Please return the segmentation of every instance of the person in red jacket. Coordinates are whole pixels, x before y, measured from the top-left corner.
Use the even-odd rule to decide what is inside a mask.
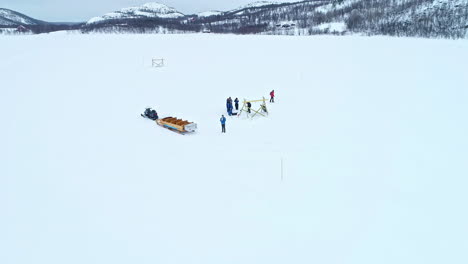
[[[274,91],[273,89],[270,93],[270,98],[271,96],[270,101],[270,103],[274,103],[274,98],[275,94],[274,96]]]

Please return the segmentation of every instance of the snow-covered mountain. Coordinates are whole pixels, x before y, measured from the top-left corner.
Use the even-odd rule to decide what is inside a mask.
[[[141,6],[124,8],[119,11],[110,12],[102,16],[92,18],[86,23],[88,24],[111,23],[117,20],[125,20],[130,19],[134,20],[152,18],[166,18],[171,19],[184,17],[185,15],[174,8],[155,2],[150,2]],[[265,1],[258,1],[245,5],[241,6],[232,10],[224,11],[211,10],[196,14],[197,17],[203,18],[220,15],[237,13],[243,10],[251,8],[259,8],[264,6],[279,5],[279,2]]]
[[[25,26],[26,25],[38,25],[46,23],[46,22],[35,19],[15,11],[3,8],[0,8],[0,27],[16,27],[21,25]]]
[[[136,19],[159,18],[170,19],[179,18],[185,15],[171,7],[169,7],[163,4],[152,2],[154,3],[147,3],[141,6],[124,8],[119,11],[115,11],[101,16],[90,19],[86,24],[92,24],[110,22],[114,20]]]

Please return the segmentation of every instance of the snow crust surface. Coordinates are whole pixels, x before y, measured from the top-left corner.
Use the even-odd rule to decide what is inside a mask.
[[[466,41],[320,36],[309,37],[243,36],[206,34],[184,35],[88,35],[53,33],[41,35],[1,37],[0,156],[0,263],[12,264],[25,263],[217,263],[409,263],[467,263],[468,217],[466,211],[468,175],[467,73],[468,45]],[[277,96],[275,104],[267,104],[270,113],[267,118],[227,117],[227,133],[222,135],[219,119],[225,112],[226,98],[261,99],[274,89]],[[196,122],[198,133],[183,136],[164,129],[139,116],[146,106],[154,107],[161,117],[173,116]],[[166,67],[156,69],[149,67],[152,58],[164,58]]]

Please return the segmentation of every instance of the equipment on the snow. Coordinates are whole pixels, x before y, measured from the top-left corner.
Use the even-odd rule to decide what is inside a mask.
[[[164,59],[162,58],[153,58],[152,61],[152,67],[164,67]]]
[[[160,119],[156,120],[156,123],[161,126],[175,132],[182,134],[193,132],[197,129],[197,124],[195,123],[173,117],[167,117]]]
[[[263,99],[257,100],[249,100],[249,101],[245,99],[244,100],[243,106],[238,114],[239,117],[242,113],[243,112],[247,112],[248,115],[252,110],[255,113],[251,116],[252,118],[257,114],[261,115],[265,117],[268,115],[268,112],[266,104],[266,100],[263,96]],[[251,108],[251,103],[255,103],[256,102],[262,102],[259,109],[257,110]]]

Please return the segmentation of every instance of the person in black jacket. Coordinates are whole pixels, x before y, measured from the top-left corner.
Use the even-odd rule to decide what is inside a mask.
[[[146,117],[150,117],[151,113],[151,108],[146,108],[144,114]]]
[[[234,101],[235,103],[235,107],[237,111],[239,107],[239,101],[237,97]]]
[[[230,97],[228,98],[227,98],[226,102],[226,106],[228,114],[230,115],[229,113],[231,112],[232,108],[232,101]]]
[[[156,120],[158,119],[158,115],[156,111],[154,110],[152,110],[151,115],[151,119]]]
[[[251,113],[251,104],[249,101],[247,104],[247,112],[250,113]]]

